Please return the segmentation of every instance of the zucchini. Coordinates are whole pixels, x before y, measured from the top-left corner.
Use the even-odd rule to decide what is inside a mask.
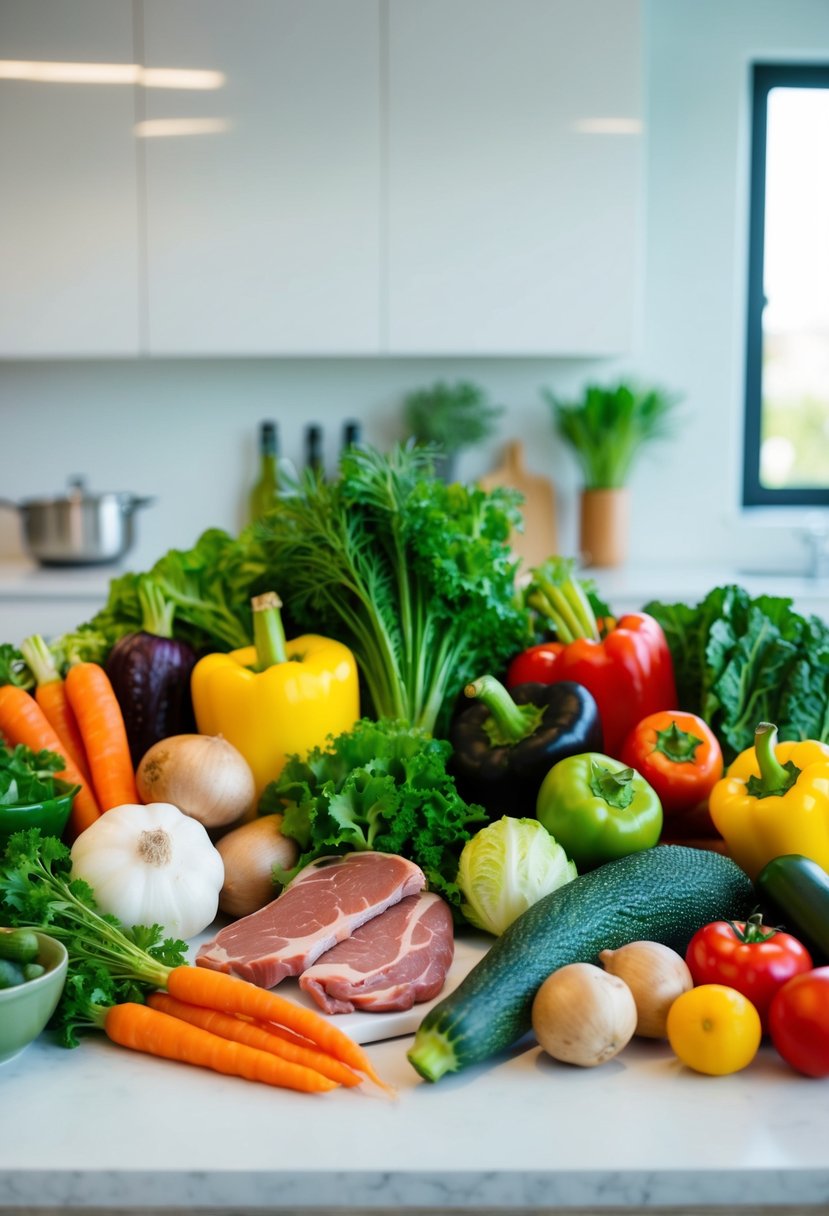
[[[658,941],[683,954],[692,934],[709,921],[747,918],[757,901],[751,881],[732,860],[715,852],[676,845],[662,845],[620,858],[594,869],[539,900],[516,919],[454,991],[430,1010],[421,1023],[406,1058],[425,1079],[431,1081],[485,1059],[511,1046],[531,1028],[531,1007],[536,992],[546,977],[568,963],[579,962],[597,963],[600,950],[618,948],[636,940]]]
[[[763,910],[773,921],[779,917],[782,922],[781,927],[794,936],[809,950],[816,966],[829,963],[829,874],[814,860],[799,854],[784,854],[769,861],[756,877],[756,887],[764,906]]]

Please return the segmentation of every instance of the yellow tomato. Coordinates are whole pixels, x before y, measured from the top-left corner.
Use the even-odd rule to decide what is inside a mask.
[[[750,1001],[734,989],[718,984],[703,984],[684,992],[672,1004],[667,1015],[667,1033],[670,1046],[683,1063],[696,1071],[710,1075],[725,1075],[741,1070],[754,1059],[761,1041],[761,1024],[758,1012]]]

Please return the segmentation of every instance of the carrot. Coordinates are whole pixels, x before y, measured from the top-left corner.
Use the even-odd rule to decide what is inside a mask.
[[[120,805],[140,802],[122,713],[108,677],[101,665],[90,662],[78,662],[70,667],[65,680],[67,697],[76,717],[82,738],[97,799],[103,812]]]
[[[241,1020],[280,1037],[287,1042],[299,1047],[314,1049],[314,1042],[303,1035],[298,1034],[282,1026],[278,1026],[274,1023],[259,1022],[245,1015],[238,1014],[234,1015]]]
[[[66,831],[67,836],[71,841],[100,816],[100,811],[91,786],[85,782],[80,772],[65,751],[60,740],[37,703],[31,695],[14,685],[2,685],[0,689],[0,731],[12,745],[24,744],[35,751],[45,749],[61,755],[64,760],[64,768],[55,775],[80,788],[75,796]]]
[[[126,1002],[109,1008],[104,1019],[103,1027],[109,1039],[122,1046],[151,1055],[204,1067],[223,1074],[308,1093],[328,1091],[337,1087],[337,1083],[313,1070],[243,1044],[231,1041],[165,1013],[137,1003]]]
[[[321,1049],[356,1071],[362,1072],[382,1088],[391,1089],[378,1076],[363,1050],[341,1030],[325,1020],[322,1016],[272,992],[229,974],[197,966],[184,965],[172,969],[167,976],[165,987],[170,994],[183,1002],[225,1012],[249,1016],[259,1022],[274,1022],[310,1039]]]
[[[150,994],[146,1003],[151,1007],[218,1035],[273,1054],[294,1063],[310,1068],[333,1081],[348,1087],[360,1084],[362,1079],[351,1069],[323,1052],[296,1046],[257,1025],[225,1013],[187,1004],[161,992]]]
[[[36,680],[35,699],[63,745],[63,751],[75,764],[87,786],[92,785],[82,739],[74,713],[68,701],[64,684],[48,646],[40,635],[32,635],[21,643],[20,650]]]

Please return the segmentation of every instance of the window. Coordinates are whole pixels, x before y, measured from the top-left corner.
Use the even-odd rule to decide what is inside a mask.
[[[748,322],[743,505],[829,505],[829,65],[762,65],[753,68],[752,160],[751,171]]]

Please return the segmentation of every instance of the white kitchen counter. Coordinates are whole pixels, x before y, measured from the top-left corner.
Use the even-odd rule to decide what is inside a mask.
[[[42,1039],[0,1069],[0,1209],[20,1215],[37,1208],[152,1213],[155,1209],[194,1208],[220,1212],[375,1209],[399,1210],[605,1208],[645,1210],[681,1205],[694,1210],[718,1205],[732,1210],[781,1205],[791,1210],[829,1205],[829,1081],[810,1080],[792,1072],[768,1046],[744,1072],[717,1079],[687,1071],[663,1042],[633,1042],[612,1062],[590,1071],[553,1063],[535,1045],[433,1084],[420,1080],[404,1057],[409,1037],[377,1043],[366,1048],[380,1074],[399,1089],[396,1101],[372,1089],[306,1097],[131,1053],[94,1034],[70,1052]]]

